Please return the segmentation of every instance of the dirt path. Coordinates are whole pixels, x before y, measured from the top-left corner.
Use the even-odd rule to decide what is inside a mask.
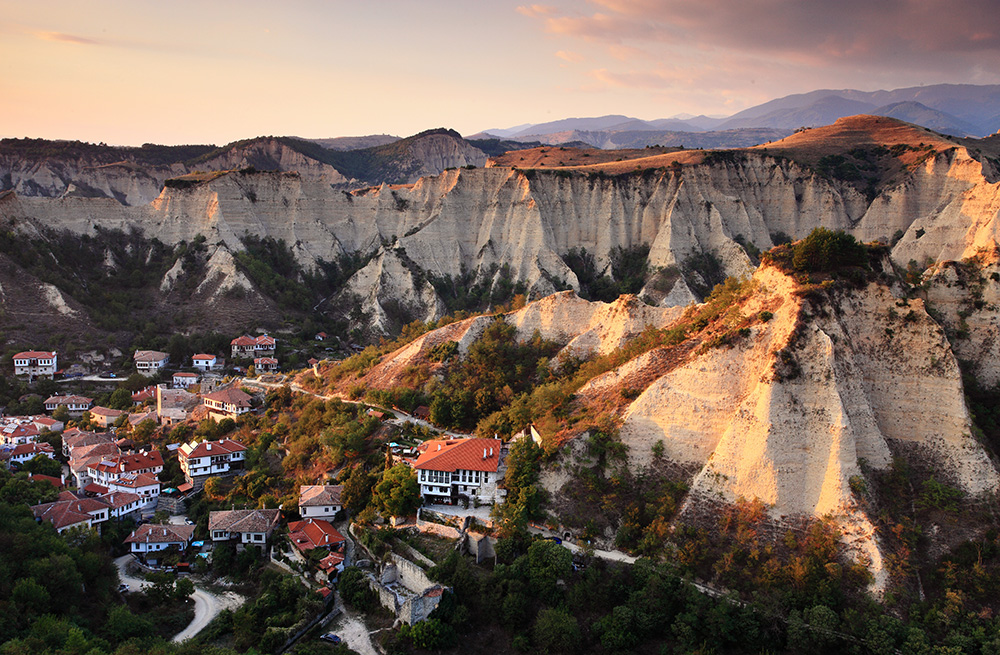
[[[194,636],[203,629],[224,609],[234,609],[244,602],[243,598],[232,592],[228,592],[218,595],[196,586],[194,592],[191,596],[195,604],[195,612],[194,619],[184,630],[173,637],[172,642],[179,643]],[[131,575],[127,571],[128,564],[134,561],[133,555],[126,555],[115,559],[121,581],[129,586],[131,592],[140,591],[152,585],[148,581]]]
[[[203,589],[196,587],[191,597],[195,603],[195,616],[191,623],[181,632],[174,636],[172,642],[179,643],[195,636],[203,629],[224,609],[235,609],[243,603],[244,599],[233,592],[226,592],[220,596],[211,593]]]

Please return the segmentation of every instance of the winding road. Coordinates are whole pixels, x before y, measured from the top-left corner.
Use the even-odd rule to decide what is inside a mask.
[[[223,609],[234,609],[243,603],[244,599],[233,592],[226,592],[220,596],[196,586],[191,597],[195,604],[195,616],[191,623],[182,631],[172,638],[172,642],[179,643],[193,637],[210,623]],[[129,585],[130,591],[140,591],[152,585],[148,581],[131,575],[127,573],[128,564],[134,561],[133,555],[125,555],[114,560],[118,569],[120,580],[125,584]]]

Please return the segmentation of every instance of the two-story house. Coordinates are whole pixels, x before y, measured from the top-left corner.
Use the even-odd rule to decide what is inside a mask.
[[[147,350],[137,350],[133,356],[134,362],[137,372],[146,375],[153,375],[166,367],[169,362],[169,354],[164,352]]]
[[[57,353],[54,351],[25,351],[17,353],[13,356],[14,372],[16,376],[26,376],[30,378],[45,377],[54,377],[57,368]]]
[[[58,501],[32,506],[31,509],[36,519],[50,522],[56,529],[60,533],[72,528],[81,527],[91,527],[110,519],[110,510],[109,505],[96,498],[78,498],[67,492],[62,492]]]
[[[217,365],[217,358],[215,355],[200,353],[192,356],[192,366],[197,369],[203,371],[207,371],[214,370]]]
[[[274,372],[278,370],[278,359],[271,357],[258,357],[254,359],[254,365],[255,371],[259,373],[264,372]]]
[[[99,406],[94,406],[89,411],[90,417],[92,422],[103,429],[105,429],[114,424],[117,420],[124,412],[120,410]]]
[[[232,340],[231,345],[232,358],[252,358],[264,356],[274,356],[276,347],[276,339],[265,334],[255,337],[251,337],[248,335],[243,335]]]
[[[242,468],[245,459],[246,447],[236,441],[229,439],[223,439],[218,441],[192,442],[182,445],[178,450],[178,461],[187,481],[193,484],[200,489],[208,477],[229,475]]]
[[[208,529],[213,541],[222,541],[235,540],[243,544],[264,545],[280,521],[280,511],[276,509],[254,509],[246,510],[213,511],[209,513]]]
[[[209,416],[221,420],[225,418],[235,418],[252,410],[251,396],[240,389],[235,387],[229,387],[202,396],[202,402],[209,410]]]
[[[421,496],[433,503],[453,504],[459,500],[477,499],[481,502],[494,503],[498,498],[497,484],[502,476],[501,468],[502,462],[501,452],[502,442],[497,439],[449,439],[425,441],[418,449],[420,453],[414,465],[417,474]]]
[[[44,407],[47,412],[53,412],[60,406],[65,406],[72,417],[79,417],[93,405],[93,399],[81,396],[74,395],[66,396],[56,395],[49,398],[44,401]]]

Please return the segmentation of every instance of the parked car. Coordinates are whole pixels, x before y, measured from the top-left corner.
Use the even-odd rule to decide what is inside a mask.
[[[320,636],[320,639],[334,644],[338,644],[342,642],[342,639],[334,633],[330,632],[324,634]]]
[[[120,584],[118,589],[119,593],[125,593],[129,592],[130,589],[128,584],[121,583],[123,584]]]

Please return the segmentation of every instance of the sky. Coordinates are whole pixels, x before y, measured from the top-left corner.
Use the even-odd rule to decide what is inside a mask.
[[[537,4],[503,0],[284,1],[164,0],[0,0],[0,136],[97,141],[115,145],[221,143],[263,135],[291,135],[312,138],[374,134],[406,135],[444,126],[468,135],[482,130],[575,117],[620,114],[650,120],[684,114],[728,115],[781,96],[823,88],[873,90],[943,83],[1000,84],[1000,15],[993,0],[591,0]]]

